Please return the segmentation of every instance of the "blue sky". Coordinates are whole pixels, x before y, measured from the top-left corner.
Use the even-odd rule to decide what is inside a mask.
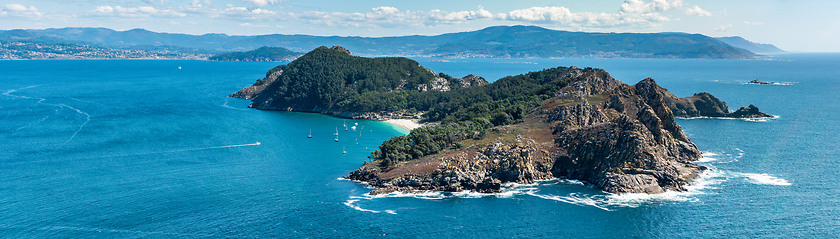
[[[713,36],[740,36],[755,42],[773,44],[787,51],[840,52],[840,1],[740,0],[632,0],[562,1],[527,0],[507,1],[434,0],[406,1],[247,0],[0,0],[0,29],[35,29],[73,27],[102,27],[120,30],[142,28],[158,32],[197,34],[222,33],[231,35],[300,34],[330,36],[371,36],[430,35],[475,30],[498,25],[535,25],[558,30],[597,32],[678,32],[697,33]]]

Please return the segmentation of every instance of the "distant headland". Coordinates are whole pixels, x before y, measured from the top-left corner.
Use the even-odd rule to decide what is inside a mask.
[[[349,118],[381,120],[400,118],[419,118],[428,125],[412,130],[409,135],[393,137],[371,154],[370,161],[348,175],[348,179],[366,183],[377,188],[371,194],[426,191],[453,191],[500,192],[504,183],[532,183],[536,180],[558,178],[582,180],[609,193],[659,193],[669,190],[680,191],[706,167],[690,163],[702,157],[700,151],[689,139],[675,121],[675,117],[766,117],[754,105],[730,114],[724,103],[706,92],[679,99],[648,77],[635,85],[628,85],[614,79],[604,70],[591,68],[559,67],[503,78],[491,83],[475,75],[457,78],[432,71],[407,58],[369,58],[354,56],[345,47],[319,47],[288,64],[275,67],[253,85],[234,93],[231,97],[253,99],[250,107],[266,110],[314,112]]]

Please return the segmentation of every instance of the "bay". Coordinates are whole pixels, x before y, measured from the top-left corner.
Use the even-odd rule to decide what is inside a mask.
[[[14,238],[75,237],[167,238],[266,237],[416,238],[457,237],[473,238],[502,237],[670,238],[675,237],[829,237],[840,233],[840,188],[838,138],[840,54],[783,54],[760,60],[568,59],[451,59],[443,63],[430,58],[415,58],[422,66],[457,77],[475,73],[492,81],[501,77],[559,66],[597,67],[607,70],[615,78],[631,85],[649,76],[680,97],[706,91],[727,102],[731,110],[751,104],[779,118],[760,121],[720,119],[682,119],[677,121],[707,157],[699,163],[712,168],[686,192],[657,195],[609,195],[577,181],[551,180],[531,185],[511,185],[504,194],[439,193],[369,197],[365,186],[338,178],[356,169],[381,142],[407,131],[383,122],[339,119],[324,115],[247,109],[249,101],[225,97],[259,78],[278,63],[163,60],[88,60],[0,61],[0,231],[0,236]],[[790,83],[786,85],[749,85],[743,83],[755,79]],[[359,123],[357,132],[342,128]],[[340,142],[333,141],[338,130]]]

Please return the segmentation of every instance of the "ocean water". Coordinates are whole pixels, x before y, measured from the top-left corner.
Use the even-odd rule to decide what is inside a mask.
[[[751,238],[776,237],[836,237],[840,232],[840,154],[837,145],[840,140],[840,54],[785,54],[757,60],[565,59],[453,59],[449,62],[430,62],[430,58],[415,58],[426,67],[458,77],[474,73],[492,81],[501,77],[558,66],[596,67],[606,69],[616,79],[632,84],[649,76],[680,97],[706,91],[727,102],[731,110],[751,104],[779,118],[755,121],[728,119],[681,119],[677,121],[706,156],[699,163],[711,168],[685,192],[670,192],[658,195],[609,195],[578,181],[549,180],[530,185],[508,185],[506,193],[488,195],[465,193],[394,194],[375,197],[365,195],[372,190],[355,182],[337,179],[356,169],[381,142],[406,131],[383,122],[340,119],[316,114],[247,110],[248,101],[225,96],[253,82],[278,63],[159,60],[88,60],[0,61],[0,223],[0,238],[173,238],[325,238],[567,238],[659,238],[692,237]],[[743,83],[755,79],[789,83],[785,85],[747,85]],[[359,123],[356,131],[343,129]]]

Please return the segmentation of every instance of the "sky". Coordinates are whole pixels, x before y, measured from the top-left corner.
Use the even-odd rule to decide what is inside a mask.
[[[728,36],[740,36],[753,42],[773,44],[786,51],[799,52],[840,52],[840,1],[833,0],[595,0],[547,1],[543,0],[489,1],[454,0],[384,1],[286,0],[0,0],[0,29],[38,29],[72,27],[103,27],[120,31],[141,28],[157,32],[194,34],[220,33],[232,35],[297,34],[325,36],[359,36],[368,37],[439,34],[479,30],[486,27],[504,25],[531,25],[558,30],[594,32],[675,32],[698,33],[713,37]]]

